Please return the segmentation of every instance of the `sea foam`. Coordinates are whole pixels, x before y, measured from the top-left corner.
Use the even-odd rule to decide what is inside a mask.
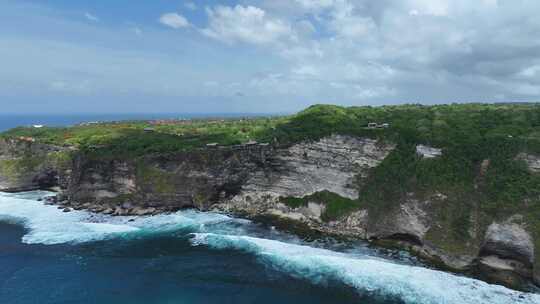
[[[30,244],[45,244],[80,243],[117,238],[144,237],[150,235],[183,231],[183,235],[192,234],[191,243],[195,246],[207,246],[214,249],[230,249],[242,251],[252,254],[265,264],[296,277],[309,280],[316,284],[323,284],[329,279],[339,280],[363,293],[367,292],[371,295],[399,299],[406,303],[425,304],[431,303],[444,304],[507,304],[511,303],[524,304],[540,303],[540,295],[519,292],[480,281],[426,268],[400,264],[373,256],[343,253],[313,247],[288,241],[278,241],[272,231],[261,232],[255,230],[249,221],[232,218],[221,214],[192,211],[185,211],[148,217],[115,217],[95,214],[84,211],[74,211],[66,213],[54,206],[48,206],[36,200],[48,194],[43,192],[30,192],[32,193],[12,194],[0,193],[0,221],[14,222],[23,225],[27,230],[21,241]]]
[[[185,229],[192,231],[205,231],[206,226],[219,227],[220,223],[232,222],[236,220],[227,216],[213,213],[204,213],[193,211],[183,211],[171,214],[166,214],[149,217],[132,217],[128,216],[118,217],[96,214],[85,211],[78,211],[64,212],[55,206],[50,206],[36,200],[47,194],[43,192],[31,192],[22,194],[14,194],[0,193],[0,220],[21,224],[27,229],[27,233],[23,236],[22,241],[28,244],[44,244],[49,245],[67,243],[80,243],[103,240],[112,238],[137,236],[170,232]],[[222,230],[231,232],[231,228]]]
[[[247,236],[223,235],[208,233],[195,233],[192,242],[195,246],[205,245],[217,249],[237,249],[256,255],[262,262],[280,270],[301,278],[308,279],[316,283],[323,283],[329,278],[338,279],[362,292],[367,292],[375,296],[396,298],[410,304],[462,304],[466,303],[481,304],[525,304],[540,303],[540,295],[523,293],[511,290],[501,286],[488,284],[482,281],[416,266],[396,264],[380,259],[367,256],[360,258],[329,250],[265,239],[255,238]]]

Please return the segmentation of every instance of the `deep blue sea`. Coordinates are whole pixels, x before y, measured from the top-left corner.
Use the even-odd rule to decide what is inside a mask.
[[[31,115],[15,114],[0,114],[0,132],[19,126],[43,125],[56,127],[61,126],[69,126],[83,122],[104,121],[135,120],[170,119],[191,119],[213,117],[225,118],[240,117],[271,116],[275,114],[253,113],[216,113],[212,114],[194,113],[189,113],[145,114],[85,114],[59,115],[35,114]]]
[[[0,304],[66,304],[70,303],[121,304],[246,303],[262,304],[289,303],[300,304],[337,303],[388,304],[392,303],[423,304],[481,304],[540,303],[540,295],[515,291],[473,279],[426,268],[406,253],[376,250],[361,242],[352,244],[333,241],[307,241],[260,224],[216,213],[205,213],[189,210],[149,217],[116,217],[94,214],[84,211],[63,212],[54,206],[46,206],[40,199],[52,193],[36,191],[16,194],[0,193]],[[53,124],[54,120],[47,121],[43,117],[38,123]],[[63,120],[69,124],[80,121],[74,120]]]

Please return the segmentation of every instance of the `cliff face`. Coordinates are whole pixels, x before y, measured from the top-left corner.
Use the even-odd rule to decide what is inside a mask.
[[[97,211],[119,214],[167,211],[190,207],[205,209],[221,200],[234,195],[246,181],[250,173],[265,164],[267,156],[271,154],[272,148],[268,146],[252,146],[215,148],[168,155],[150,155],[134,160],[103,159],[81,156],[75,159],[73,173],[67,190],[64,194],[74,205],[97,202],[93,207]]]
[[[358,198],[358,187],[362,180],[366,178],[370,169],[378,165],[395,146],[387,144],[381,144],[374,140],[335,135],[331,137],[324,138],[316,142],[308,142],[297,144],[287,149],[277,151],[272,160],[273,164],[255,172],[243,187],[242,196],[260,194],[282,197],[300,197],[326,190],[350,199]]]
[[[374,169],[394,151],[395,145],[365,138],[333,135],[314,142],[303,142],[284,148],[259,145],[208,148],[169,155],[148,155],[138,159],[101,158],[63,148],[22,141],[0,141],[0,191],[21,191],[56,186],[61,189],[60,200],[67,207],[119,215],[133,214],[142,215],[193,207],[203,210],[217,210],[235,213],[254,218],[262,216],[299,223],[314,231],[375,241],[379,244],[406,248],[445,267],[475,274],[487,280],[518,286],[531,278],[540,284],[540,268],[538,258],[538,237],[531,230],[531,224],[525,216],[510,213],[505,220],[488,218],[478,213],[475,205],[459,205],[460,198],[451,193],[432,193],[428,196],[411,193],[381,210],[362,201],[362,187]],[[453,209],[467,209],[465,220],[457,226],[447,216]],[[423,145],[417,152],[427,159],[441,157],[442,151]],[[530,155],[516,157],[525,160],[532,171],[536,172],[537,159]]]
[[[319,222],[326,207],[315,202],[308,203],[308,207],[290,208],[281,202],[281,198],[294,197],[299,198],[311,195],[318,192],[327,191],[348,199],[355,200],[360,196],[358,190],[364,179],[368,177],[370,169],[377,166],[395,147],[391,144],[383,144],[371,139],[367,139],[336,135],[313,142],[300,143],[286,149],[277,150],[267,164],[252,172],[241,188],[238,194],[216,207],[224,210],[245,212],[249,214],[267,213],[298,220],[298,219]]]
[[[332,136],[313,143],[301,143],[284,150],[277,151],[269,164],[253,172],[243,185],[239,193],[226,201],[214,206],[215,209],[255,216],[265,215],[275,218],[302,222],[311,229],[336,235],[372,240],[381,245],[406,248],[431,261],[454,270],[468,272],[490,281],[517,287],[532,279],[539,283],[538,263],[535,259],[534,235],[527,220],[521,215],[509,215],[507,220],[497,222],[478,213],[475,206],[466,206],[468,216],[458,229],[446,214],[464,206],[454,205],[460,198],[450,193],[435,193],[421,200],[416,193],[408,193],[406,197],[376,214],[374,208],[357,202],[362,195],[358,190],[369,175],[371,169],[379,165],[394,149],[394,145],[381,143],[374,140],[354,138],[345,136]],[[324,216],[332,206],[330,201],[309,197],[320,191],[329,191],[349,200],[349,204],[358,204],[355,208],[336,218],[330,218]],[[293,206],[283,201],[283,197],[308,198],[303,205]],[[420,152],[433,151],[428,158],[441,157],[441,150],[423,146]]]
[[[69,149],[22,140],[6,140],[0,139],[0,191],[16,192],[55,187],[63,185],[65,187],[69,179],[70,159]]]

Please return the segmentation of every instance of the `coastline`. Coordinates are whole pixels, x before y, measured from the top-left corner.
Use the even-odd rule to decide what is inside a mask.
[[[517,144],[518,139],[506,136],[486,139],[473,147],[485,149],[478,155],[469,153],[470,143],[455,145],[445,136],[446,145],[431,145],[415,137],[403,138],[408,131],[383,122],[371,128],[349,120],[351,115],[373,110],[327,106],[315,106],[290,118],[228,121],[166,122],[147,127],[150,122],[132,122],[40,131],[21,128],[1,135],[0,142],[0,189],[15,191],[52,188],[59,192],[56,204],[63,210],[84,210],[111,215],[158,215],[189,208],[205,211],[211,210],[262,221],[312,237],[319,235],[364,240],[382,246],[403,248],[426,260],[435,267],[469,275],[518,289],[528,282],[540,283],[538,220],[534,190],[537,185],[539,156]],[[208,136],[225,128],[239,139],[247,134],[259,134],[265,141],[258,142],[251,139],[235,144],[229,139]],[[305,129],[313,123],[322,124],[328,117],[341,119],[343,126],[330,125],[321,129]],[[404,110],[431,113],[431,108],[403,106]],[[468,114],[468,107],[450,106],[460,117]],[[194,128],[204,128],[206,133],[188,136],[183,133]],[[401,106],[389,111],[403,119]],[[536,108],[516,106],[516,110],[528,113]],[[478,106],[482,111],[492,109],[498,113],[499,107]],[[356,123],[358,130],[348,130],[350,123]],[[521,194],[522,185],[530,186]],[[375,109],[387,114],[389,109]]]

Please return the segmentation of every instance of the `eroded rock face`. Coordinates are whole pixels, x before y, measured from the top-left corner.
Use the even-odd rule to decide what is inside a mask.
[[[442,156],[442,149],[432,147],[424,145],[417,145],[416,147],[416,151],[418,155],[424,158],[434,158]]]
[[[301,197],[326,190],[351,199],[358,198],[358,186],[367,176],[369,169],[378,165],[395,147],[389,144],[381,144],[374,140],[347,136],[334,135],[315,142],[304,142],[285,148],[275,149],[270,146],[250,146],[239,148],[205,149],[165,156],[149,156],[137,161],[98,160],[81,157],[77,160],[68,191],[69,199],[76,201],[111,201],[118,197],[132,200],[138,205],[157,207],[157,204],[175,208],[190,207],[206,209],[217,203],[230,202],[220,209],[227,210],[241,210],[252,214],[267,213],[300,220],[320,221],[325,206],[310,202],[307,206],[294,210],[278,202],[280,197]]]
[[[358,190],[364,179],[368,176],[369,170],[382,162],[395,147],[393,144],[384,144],[371,139],[335,135],[327,137],[315,142],[303,142],[275,152],[266,165],[251,173],[238,194],[215,207],[221,210],[232,212],[240,212],[244,214],[267,214],[301,221],[316,229],[336,234],[357,235],[365,239],[367,235],[368,215],[367,210],[356,211],[337,221],[326,223],[321,220],[325,205],[309,201],[306,207],[291,208],[280,202],[280,197],[304,197],[320,191],[328,191],[350,199],[357,199],[359,195]]]
[[[135,175],[135,168],[126,162],[114,160],[102,161],[88,161],[83,159],[83,157],[79,157],[76,162],[75,171],[70,181],[68,192],[70,199],[77,201],[99,201],[103,199],[114,198],[121,195],[132,194],[136,192]]]
[[[269,146],[230,147],[198,150],[170,155],[150,155],[134,160],[90,159],[79,153],[70,166],[61,171],[49,161],[36,162],[29,170],[19,170],[15,177],[0,172],[0,190],[10,189],[16,191],[37,189],[46,184],[57,184],[65,191],[58,203],[64,208],[83,209],[115,215],[150,215],[190,207],[238,213],[250,217],[269,215],[306,224],[310,229],[336,235],[364,239],[398,240],[424,257],[433,258],[454,269],[466,270],[475,265],[488,279],[513,285],[524,279],[533,279],[540,285],[540,270],[536,261],[532,237],[518,216],[501,223],[492,223],[487,229],[482,243],[485,226],[471,226],[467,240],[476,239],[472,250],[455,254],[429,238],[431,230],[442,225],[437,219],[437,205],[445,205],[451,193],[436,193],[421,199],[412,192],[378,216],[366,206],[329,222],[323,220],[327,205],[320,202],[309,202],[295,209],[281,202],[281,197],[305,197],[320,191],[328,191],[353,200],[360,196],[358,190],[371,169],[380,164],[395,147],[391,144],[383,143],[370,139],[334,135],[314,142],[303,142],[282,149]],[[0,142],[0,161],[22,160],[29,155],[46,160],[61,148],[39,145],[35,143]],[[439,157],[442,150],[423,146],[416,150],[425,158]],[[535,170],[537,161],[528,156],[522,159],[530,161],[529,169]],[[470,223],[480,223],[479,219],[471,218]],[[489,162],[483,162],[482,167],[487,167]]]
[[[148,208],[153,207],[168,210],[175,210],[188,207],[194,207],[204,210],[221,200],[236,194],[252,172],[264,165],[267,154],[272,153],[272,147],[253,146],[240,148],[228,147],[221,149],[203,149],[167,155],[150,155],[135,160],[87,159],[81,156],[77,161],[67,194],[70,200],[86,202],[101,202],[111,209],[117,208],[119,204],[126,202],[132,203],[133,207],[124,209],[132,209],[136,207]]]
[[[534,244],[531,235],[526,231],[522,225],[513,222],[510,220],[503,223],[492,223],[487,229],[484,243],[481,250],[482,255],[495,255],[502,258],[511,259],[527,264],[532,265],[534,262]]]
[[[517,155],[516,159],[524,161],[526,163],[529,170],[534,173],[540,173],[540,156],[525,153],[521,153]]]
[[[370,225],[370,235],[379,238],[386,238],[401,237],[407,239],[415,243],[422,244],[424,237],[430,226],[430,221],[425,210],[425,205],[429,204],[429,201],[420,201],[412,199],[409,199],[400,205],[399,210],[394,211],[391,216],[386,216],[382,222]]]
[[[0,139],[0,191],[15,192],[55,187],[66,182],[65,174],[67,174],[65,166],[60,166],[57,157],[59,154],[68,150],[66,148],[36,143],[31,141],[15,140],[17,139],[7,140]]]
[[[297,144],[287,149],[277,151],[270,161],[271,165],[254,172],[242,188],[242,195],[254,195],[261,192],[273,197],[303,197],[321,191],[328,191],[338,194],[343,197],[354,199],[358,198],[358,185],[367,175],[369,169],[376,166],[394,149],[394,145],[379,143],[375,140],[348,136],[334,135],[315,142],[306,142]]]
[[[535,251],[533,239],[521,223],[522,217],[518,215],[514,215],[503,223],[492,223],[487,229],[484,241],[479,254],[478,267],[481,271],[483,275],[492,280],[505,282],[507,285],[514,286],[520,285],[524,281],[533,279],[533,269],[535,262]]]
[[[364,209],[353,212],[338,221],[333,221],[327,224],[333,233],[340,232],[344,232],[348,234],[356,235],[363,239],[369,239],[368,232],[369,212]]]

